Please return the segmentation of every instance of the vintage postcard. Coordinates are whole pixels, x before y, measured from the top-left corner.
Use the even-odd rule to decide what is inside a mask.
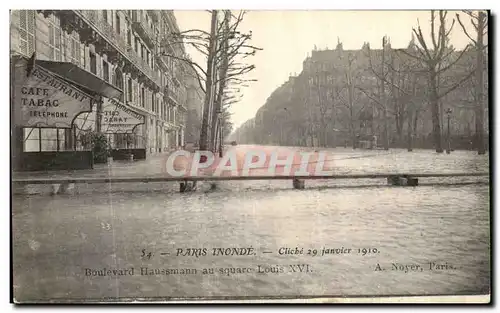
[[[150,302],[185,303],[206,301],[259,302],[483,302],[490,302],[491,283],[490,160],[489,11],[465,10],[372,11],[132,10],[112,9],[108,10],[11,10],[10,15],[10,72],[12,203],[12,286],[14,303]]]

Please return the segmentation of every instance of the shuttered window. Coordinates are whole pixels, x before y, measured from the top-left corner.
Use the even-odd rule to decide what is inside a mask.
[[[116,14],[115,19],[116,23],[115,24],[116,28],[116,32],[119,34],[121,33],[120,16],[119,18],[118,12],[114,13]]]
[[[31,56],[35,50],[35,11],[31,10],[19,10],[20,21],[19,26],[20,42],[20,52],[28,56]]]
[[[81,61],[81,45],[80,41],[76,32],[73,32],[73,33],[69,39],[71,46],[71,62],[77,65],[80,65]]]
[[[138,102],[139,96],[139,84],[135,81],[133,81],[133,100],[134,104],[138,105],[139,101]]]
[[[109,72],[109,64],[104,60],[102,60],[102,76],[104,80],[108,82],[110,81]]]
[[[133,100],[132,97],[133,99],[133,88],[132,79],[130,78],[128,78],[128,82],[127,89],[128,99],[126,99],[130,102],[134,101]]]

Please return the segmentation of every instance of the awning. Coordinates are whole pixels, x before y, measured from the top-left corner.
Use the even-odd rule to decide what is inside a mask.
[[[52,72],[60,76],[67,81],[77,85],[82,88],[86,89],[86,91],[108,98],[118,98],[122,95],[122,91],[104,80],[72,63],[41,60],[34,61],[37,65],[47,69]]]
[[[92,112],[92,107],[98,96],[94,93],[90,92],[76,84],[67,81],[57,74],[43,67],[38,64],[34,64],[24,58],[18,58],[13,65],[12,82],[15,91],[11,96],[13,116],[15,125],[21,127],[71,128],[76,117],[83,113],[88,113]]]

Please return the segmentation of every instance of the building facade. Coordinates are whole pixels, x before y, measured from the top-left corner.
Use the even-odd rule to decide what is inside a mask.
[[[178,33],[179,29],[173,11],[163,10],[11,10],[10,44],[11,58],[20,57],[29,58],[35,56],[34,63],[45,64],[66,79],[76,72],[75,80],[80,80],[85,90],[94,91],[90,85],[106,86],[107,90],[116,89],[117,93],[100,93],[100,103],[92,106],[92,112],[83,112],[76,117],[70,127],[22,127],[23,152],[78,150],[89,149],[88,133],[97,132],[105,134],[112,149],[144,149],[146,155],[165,152],[184,146],[188,107],[186,80],[186,66],[182,59],[187,58],[183,43],[173,39],[172,33]],[[119,119],[110,117],[117,115],[121,109],[138,118],[140,123],[127,128],[125,124],[115,124]],[[64,67],[71,70],[65,72],[59,69]]]

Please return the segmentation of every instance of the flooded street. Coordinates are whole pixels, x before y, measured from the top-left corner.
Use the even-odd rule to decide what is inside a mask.
[[[76,186],[75,195],[45,195],[13,196],[13,256],[15,297],[27,301],[51,299],[154,298],[201,297],[314,296],[441,295],[489,293],[490,279],[490,211],[488,178],[460,178],[421,179],[422,187],[390,187],[382,180],[306,181],[306,190],[293,190],[291,181],[223,181],[215,191],[206,192],[206,185],[194,193],[178,194],[178,185],[171,183],[103,184]],[[371,151],[335,149],[335,174],[407,172],[411,173],[488,172],[488,155],[477,156],[474,152],[456,151],[449,155],[420,150],[410,153],[403,150]],[[251,255],[214,255],[214,248],[253,248]],[[425,186],[438,180],[446,183],[483,181],[484,184]]]

